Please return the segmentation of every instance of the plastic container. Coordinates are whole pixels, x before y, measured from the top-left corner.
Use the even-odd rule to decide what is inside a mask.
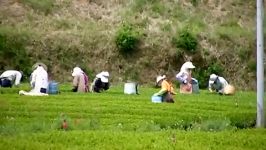
[[[154,96],[154,94],[151,98],[151,101],[154,103],[162,103],[162,96]]]
[[[199,93],[199,85],[197,80],[193,78],[192,79],[192,93],[197,94]]]
[[[49,82],[48,89],[48,94],[58,94],[59,92],[58,87],[58,83],[54,81],[50,81],[52,82]]]
[[[137,90],[136,83],[132,82],[129,83],[125,83],[124,86],[124,94],[136,94],[137,93],[136,88]]]

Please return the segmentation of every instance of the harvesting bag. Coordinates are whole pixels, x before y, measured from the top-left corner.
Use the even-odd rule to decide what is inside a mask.
[[[224,94],[229,95],[233,95],[235,92],[235,87],[234,86],[229,84],[230,85],[227,85],[224,89]]]

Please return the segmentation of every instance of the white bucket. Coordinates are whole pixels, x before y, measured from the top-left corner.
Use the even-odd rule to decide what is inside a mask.
[[[124,86],[124,94],[136,94],[137,90],[136,92],[136,83],[132,82],[128,83],[125,83]]]

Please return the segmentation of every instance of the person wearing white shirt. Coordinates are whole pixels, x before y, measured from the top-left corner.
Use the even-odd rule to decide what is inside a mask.
[[[90,91],[93,92],[102,93],[100,92],[108,90],[110,86],[109,81],[109,72],[106,71],[102,71],[102,72],[96,75],[95,80],[94,78],[92,85],[91,83]]]
[[[45,70],[43,66],[39,65],[32,73],[31,75],[31,79],[30,83],[32,88],[33,88],[30,92],[20,91],[19,94],[22,95],[39,96],[44,96],[49,94],[47,94],[48,82],[48,74],[46,70]]]
[[[223,92],[225,92],[224,90],[227,85],[229,85],[227,81],[222,77],[219,76],[215,74],[211,74],[209,80],[209,91],[212,92],[218,92],[220,94],[226,94]]]
[[[193,88],[192,84],[198,84],[198,81],[196,79],[192,78],[192,69],[196,68],[195,67],[192,63],[192,62],[187,61],[189,62],[185,62],[182,66],[179,73],[176,75],[176,79],[180,82],[180,93],[186,93],[188,94],[193,92]]]
[[[18,86],[20,83],[22,76],[22,72],[15,70],[8,70],[4,72],[3,72],[0,77],[0,83],[1,87],[10,87],[11,89],[12,85]]]

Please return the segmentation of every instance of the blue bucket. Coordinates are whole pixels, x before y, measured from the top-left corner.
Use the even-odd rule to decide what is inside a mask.
[[[162,103],[162,96],[152,96],[151,99],[153,103]]]
[[[59,92],[58,87],[58,83],[53,81],[52,81],[50,82],[49,83],[48,90],[48,94],[58,94]]]

